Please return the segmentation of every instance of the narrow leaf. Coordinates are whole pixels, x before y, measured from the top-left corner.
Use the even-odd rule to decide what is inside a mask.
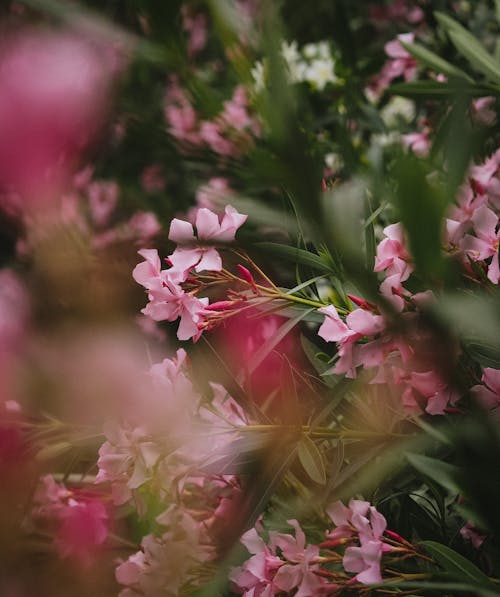
[[[473,35],[459,23],[444,13],[439,12],[435,12],[435,16],[441,26],[445,29],[456,48],[469,62],[475,69],[483,74],[490,80],[496,83],[500,83],[500,66],[496,61]]]
[[[401,42],[401,45],[415,58],[433,71],[443,74],[450,78],[455,78],[462,79],[471,83],[473,81],[465,72],[451,64],[433,52],[424,47],[417,44]]]
[[[437,459],[418,454],[407,453],[406,457],[412,466],[421,473],[428,477],[435,482],[446,489],[454,493],[461,493],[461,489],[458,485],[456,480],[459,476],[460,472],[458,468],[454,466]]]
[[[445,545],[432,541],[424,541],[419,544],[424,547],[428,554],[445,570],[457,580],[472,582],[483,584],[490,584],[488,577],[470,561]]]
[[[326,474],[323,459],[319,450],[309,436],[304,435],[298,443],[298,457],[305,471],[312,480],[316,483],[323,485],[326,483]]]
[[[259,242],[254,246],[266,252],[266,254],[280,258],[291,262],[300,264],[325,273],[333,273],[331,267],[319,256],[306,250],[276,243],[266,242]]]

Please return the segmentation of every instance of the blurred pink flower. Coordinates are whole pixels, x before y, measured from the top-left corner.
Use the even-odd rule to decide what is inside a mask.
[[[116,70],[105,48],[73,34],[32,29],[25,29],[3,40],[0,49],[0,186],[18,190],[24,197],[26,206],[34,207],[53,200],[57,190],[67,181],[81,153],[94,139],[102,124],[110,89],[110,83]]]
[[[476,210],[471,218],[476,236],[466,235],[461,243],[461,247],[469,256],[472,260],[484,260],[493,257],[488,267],[487,278],[494,284],[498,284],[500,277],[499,259],[498,254],[500,238],[500,233],[497,229],[499,217],[490,209],[484,205]]]

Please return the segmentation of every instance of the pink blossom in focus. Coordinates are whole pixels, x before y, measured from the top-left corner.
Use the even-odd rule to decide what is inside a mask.
[[[327,342],[337,342],[339,359],[331,372],[338,374],[344,374],[349,378],[356,378],[356,368],[360,363],[358,359],[359,347],[354,344],[365,336],[374,336],[380,334],[384,328],[383,317],[361,309],[356,309],[347,316],[345,324],[341,319],[334,305],[330,305],[317,310],[327,316],[317,333]]]
[[[287,592],[297,588],[296,596],[303,597],[313,597],[321,593],[321,588],[324,583],[323,579],[315,573],[319,570],[319,547],[315,545],[306,545],[306,538],[297,520],[292,519],[287,521],[295,530],[295,535],[272,532],[270,534],[270,541],[272,545],[280,548],[283,557],[287,560],[278,570],[274,578],[274,585],[281,590]]]
[[[383,534],[386,528],[386,520],[369,502],[351,499],[347,508],[342,502],[338,501],[331,505],[326,511],[336,526],[327,536],[331,540],[358,538],[360,545],[356,546],[349,545],[345,551],[343,561],[343,565],[346,571],[357,573],[355,579],[364,584],[381,583],[380,561],[383,553],[391,551],[391,547],[383,542]]]
[[[232,569],[230,573],[229,578],[238,592],[246,597],[270,597],[276,594],[278,589],[274,584],[273,579],[279,567],[283,565],[283,561],[277,556],[273,547],[268,547],[255,529],[250,529],[241,538],[241,542],[252,555],[241,567]]]
[[[206,208],[200,208],[197,213],[195,222],[197,237],[192,226],[189,222],[177,219],[173,219],[170,226],[169,239],[174,242],[185,245],[194,245],[197,240],[207,243],[226,243],[234,241],[236,232],[243,224],[248,216],[239,213],[229,204],[225,209],[225,213],[220,222],[218,215]],[[169,257],[172,267],[172,271],[182,273],[185,277],[188,271],[194,267],[197,272],[205,270],[220,271],[222,267],[221,257],[215,248],[199,246],[195,248],[187,248],[179,247]]]

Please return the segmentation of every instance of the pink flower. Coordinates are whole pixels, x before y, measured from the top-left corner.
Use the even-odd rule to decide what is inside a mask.
[[[76,499],[70,498],[67,503],[66,507],[62,508],[59,513],[60,526],[55,541],[62,557],[74,556],[85,565],[89,563],[95,554],[95,548],[105,542],[108,536],[108,515],[103,504],[98,499]]]
[[[433,371],[417,372],[412,371],[406,380],[408,386],[404,393],[403,398],[404,403],[411,408],[419,406],[414,394],[415,390],[419,395],[424,397],[427,401],[425,409],[426,412],[433,415],[444,414],[446,407],[456,402],[459,397],[455,391],[442,381],[441,377]]]
[[[411,133],[403,135],[401,137],[403,145],[407,148],[412,150],[414,154],[420,157],[425,157],[428,155],[430,148],[430,141],[429,136],[430,130],[426,128],[421,132]]]
[[[87,192],[90,211],[93,220],[96,225],[100,227],[107,225],[112,214],[118,202],[119,191],[119,187],[117,183],[113,181],[94,181],[88,185]]]
[[[471,115],[474,122],[483,126],[491,126],[495,124],[497,119],[494,107],[495,102],[495,98],[491,96],[474,99],[472,100],[471,109]]]
[[[343,342],[357,335],[355,331],[351,330],[341,319],[334,305],[330,305],[317,310],[326,315],[325,319],[318,331],[318,335],[328,342]]]
[[[31,207],[52,201],[60,187],[67,183],[79,156],[95,137],[103,120],[112,75],[116,74],[116,67],[103,50],[108,50],[73,34],[44,30],[26,29],[6,39],[4,35],[0,53],[0,185],[14,188],[22,194]]]
[[[171,268],[167,270],[161,270],[161,265],[157,250],[144,249],[138,253],[146,259],[134,268],[133,273],[134,279],[148,290],[149,302],[141,312],[156,321],[174,321],[180,317],[180,323],[177,335],[180,340],[186,340],[191,338],[198,339],[201,334],[201,325],[209,302],[208,298],[199,299],[191,294],[185,292],[177,282],[184,277],[184,272]]]
[[[360,546],[349,546],[345,551],[343,562],[344,569],[348,572],[356,572],[355,580],[365,584],[372,584],[381,582],[380,562],[383,553],[391,551],[391,547],[383,542],[383,534],[386,529],[386,520],[369,502],[358,500],[350,500],[348,508],[338,500],[327,509],[328,514],[337,527],[326,535],[331,540],[336,541],[340,539],[359,539]]]
[[[220,202],[223,198],[231,193],[231,191],[228,180],[226,178],[218,177],[213,177],[208,182],[208,183],[201,186],[197,189],[196,196],[196,201],[199,208],[207,208],[211,210],[215,210],[218,202]]]
[[[226,243],[234,241],[236,232],[243,224],[248,216],[239,213],[229,204],[225,209],[225,214],[220,222],[217,214],[205,208],[200,208],[197,213],[195,223],[197,236],[195,236],[193,225],[177,218],[173,219],[170,226],[169,237],[171,241],[185,245],[196,245],[197,241],[205,243]],[[172,267],[172,272],[181,272],[185,279],[189,270],[194,267],[197,272],[205,270],[218,271],[222,270],[222,260],[215,247],[199,246],[192,248],[178,247],[169,257]]]
[[[35,520],[42,519],[54,523],[56,527],[54,543],[62,557],[74,557],[82,566],[88,566],[95,556],[96,548],[104,543],[108,536],[108,514],[104,505],[97,496],[74,490],[69,490],[61,483],[56,483],[52,475],[45,475],[40,481],[34,496],[34,502],[33,515]]]
[[[207,559],[207,549],[201,544],[200,526],[190,515],[177,506],[173,506],[157,518],[158,523],[168,527],[166,531],[161,536],[147,535],[141,540],[141,550],[131,556],[116,568],[115,574],[117,582],[129,588],[120,593],[120,597],[131,597],[139,594],[145,597],[157,597],[161,595],[180,595],[182,586],[192,578],[192,573],[200,563]]]
[[[484,385],[476,385],[471,388],[471,391],[484,407],[490,410],[496,409],[500,404],[500,370],[489,368],[485,368],[481,379]]]
[[[201,123],[200,132],[201,139],[216,153],[225,156],[236,156],[239,152],[237,147],[225,137],[225,127],[222,123],[206,121]]]
[[[460,246],[473,260],[484,260],[492,257],[492,260],[488,267],[487,277],[493,284],[498,284],[500,277],[499,261],[498,254],[500,234],[497,228],[499,217],[490,209],[484,205],[477,209],[472,217],[472,221],[476,236],[466,235]]]
[[[137,211],[130,219],[127,224],[129,228],[137,238],[139,246],[143,242],[151,240],[151,238],[157,235],[161,230],[161,226],[155,214],[152,212]]]
[[[295,536],[279,533],[270,533],[271,543],[281,549],[282,555],[287,561],[277,572],[274,578],[274,583],[278,589],[288,592],[297,587],[296,597],[312,597],[320,594],[320,589],[324,581],[314,572],[319,570],[319,565],[317,559],[319,555],[319,547],[315,545],[306,545],[305,536],[297,520],[293,519],[287,521],[295,530]]]
[[[143,249],[137,252],[143,257],[144,257],[145,261],[137,265],[133,270],[132,275],[135,281],[149,290],[162,288],[163,284],[163,278],[161,275],[161,262],[157,250],[153,249]]]
[[[498,207],[497,203],[500,199],[500,181],[498,177],[498,173],[500,166],[500,148],[489,158],[482,164],[471,168],[470,176],[472,185],[476,193],[481,194],[479,195],[487,194],[492,202]]]
[[[95,483],[111,482],[113,501],[118,505],[125,503],[132,498],[132,491],[140,487],[151,477],[153,468],[160,456],[160,447],[150,440],[144,429],[139,428],[133,429],[123,428],[116,424],[105,425],[105,433],[107,440],[99,450],[99,457],[97,463],[99,469],[96,478]]]
[[[191,57],[197,54],[205,47],[207,39],[207,21],[206,16],[202,13],[193,13],[193,12],[188,5],[184,4],[181,9],[183,21],[183,29],[189,34],[188,45],[188,52]]]
[[[248,531],[241,537],[240,541],[252,555],[242,566],[231,570],[229,577],[236,589],[240,591],[246,597],[270,597],[276,594],[276,589],[273,580],[277,570],[283,565],[283,561],[277,556],[273,547],[269,548],[259,536],[254,528]]]
[[[486,538],[486,536],[479,533],[478,530],[472,523],[468,522],[460,530],[460,534],[464,540],[469,540],[472,544],[474,548],[479,549],[483,543]]]
[[[398,223],[387,226],[383,231],[385,238],[380,243],[377,248],[374,271],[377,272],[385,270],[388,276],[396,274],[400,277],[401,281],[407,280],[412,270],[408,262],[410,258],[409,252],[406,247],[405,233],[401,223]]]
[[[338,350],[339,359],[331,372],[338,374],[346,374],[346,377],[353,378],[357,375],[355,370],[358,365],[358,346],[354,346],[355,342],[365,336],[373,336],[378,334],[383,331],[384,327],[383,317],[362,309],[356,309],[347,316],[345,324],[340,318],[337,311],[333,305],[318,309],[318,311],[325,314],[326,318],[318,331],[318,335],[328,342],[333,341],[339,343]]]
[[[365,584],[374,584],[382,582],[380,567],[380,562],[382,555],[382,550],[383,544],[379,541],[367,541],[364,545],[348,547],[345,552],[343,560],[343,567],[348,572],[353,572],[357,573],[355,579],[359,582]]]
[[[187,293],[177,284],[169,279],[165,279],[161,288],[151,289],[149,293],[150,302],[141,312],[156,321],[174,321],[180,317],[180,321],[177,336],[179,340],[187,340],[192,338],[195,342],[200,336],[202,331],[200,326],[204,319],[209,301],[206,297],[199,299],[191,294]]]
[[[376,101],[395,78],[403,76],[406,81],[414,79],[416,75],[417,68],[417,64],[415,60],[403,47],[400,43],[414,43],[414,33],[398,34],[397,38],[389,42],[385,46],[385,52],[391,58],[384,65],[381,71],[371,82],[367,91],[368,95],[373,97]]]

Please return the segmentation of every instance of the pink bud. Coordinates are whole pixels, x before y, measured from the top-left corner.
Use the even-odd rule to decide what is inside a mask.
[[[226,301],[218,301],[207,306],[206,308],[207,310],[218,311],[222,311],[233,308],[237,303],[236,301],[230,301],[224,300]]]
[[[240,275],[246,282],[250,284],[253,290],[257,293],[257,289],[255,281],[252,274],[251,273],[247,268],[240,264],[238,264],[237,267],[238,271]]]
[[[362,308],[369,311],[376,311],[376,308],[374,304],[370,303],[364,299],[355,295],[351,294],[347,294],[348,297],[353,303]]]

